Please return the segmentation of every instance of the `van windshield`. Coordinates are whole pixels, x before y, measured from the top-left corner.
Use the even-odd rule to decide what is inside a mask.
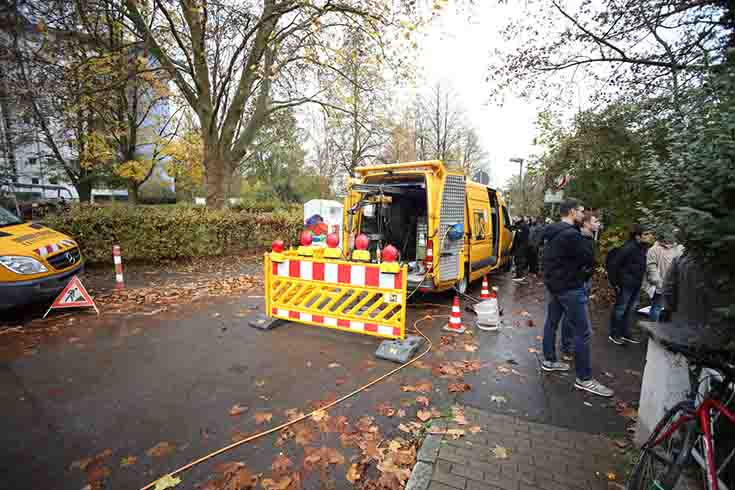
[[[17,217],[17,216],[6,209],[0,206],[0,227],[15,225],[23,223],[23,221]]]

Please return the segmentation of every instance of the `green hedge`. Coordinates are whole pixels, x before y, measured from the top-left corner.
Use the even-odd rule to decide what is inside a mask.
[[[273,239],[283,239],[287,245],[295,243],[303,226],[302,213],[257,213],[227,209],[215,210],[204,208],[173,206],[141,206],[123,205],[101,206],[80,205],[63,214],[46,216],[43,221],[47,226],[70,235],[79,243],[88,262],[112,262],[111,251],[114,244],[120,245],[125,261],[152,261],[188,257],[216,256],[269,246]]]

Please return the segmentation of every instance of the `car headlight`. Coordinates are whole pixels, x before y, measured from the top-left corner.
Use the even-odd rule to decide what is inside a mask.
[[[34,258],[22,256],[0,256],[0,264],[16,274],[28,275],[46,272],[49,270],[45,266]]]

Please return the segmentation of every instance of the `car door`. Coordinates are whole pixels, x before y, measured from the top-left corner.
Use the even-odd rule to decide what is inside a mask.
[[[487,202],[475,200],[470,200],[470,265],[470,279],[474,280],[483,275],[488,271],[493,262],[492,253],[492,230]]]

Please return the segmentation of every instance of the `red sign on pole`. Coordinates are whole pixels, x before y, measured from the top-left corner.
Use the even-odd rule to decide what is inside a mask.
[[[50,307],[44,316],[44,319],[52,309],[56,309],[82,307],[93,307],[99,316],[99,311],[96,306],[91,297],[82,284],[79,278],[75,275],[69,282]]]

